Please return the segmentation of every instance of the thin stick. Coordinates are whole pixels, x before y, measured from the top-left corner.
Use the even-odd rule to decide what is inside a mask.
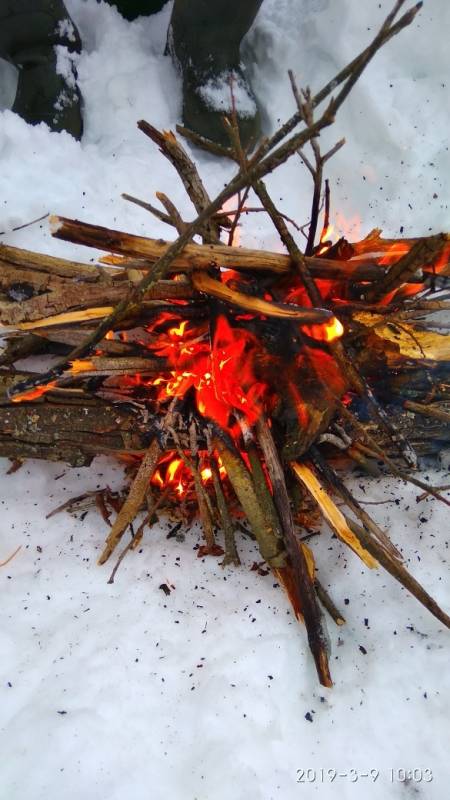
[[[407,400],[403,404],[404,408],[418,414],[428,417],[437,419],[450,424],[450,411],[446,411],[440,408],[436,408],[432,405],[427,405]]]
[[[250,189],[250,187],[246,187],[239,200],[238,207],[235,212],[229,232],[228,241],[228,245],[232,246],[234,242],[234,237],[239,221],[241,215],[243,211]]]
[[[348,524],[360,538],[362,544],[367,548],[386,570],[399,582],[434,616],[448,628],[450,628],[450,618],[446,613],[426,591],[421,585],[408,571],[401,562],[391,558],[378,544],[373,538],[369,537],[366,531],[352,519],[347,518]]]
[[[324,210],[324,215],[322,232],[320,238],[321,242],[330,226],[330,191],[329,180],[325,178]]]
[[[19,545],[13,553],[5,560],[0,562],[0,567],[6,566],[6,565],[12,561],[12,560],[18,553],[21,549],[23,545]]]
[[[127,498],[116,518],[98,561],[100,565],[104,564],[108,559],[119,542],[126,529],[139,510],[142,504],[148,484],[155,470],[158,461],[162,453],[161,446],[158,441],[154,439],[144,456],[132,484]]]
[[[315,663],[319,679],[322,685],[332,687],[332,681],[329,669],[328,656],[328,645],[324,630],[321,610],[318,604],[313,581],[309,574],[304,552],[297,542],[289,499],[283,470],[271,432],[265,420],[261,418],[257,424],[258,439],[261,447],[272,484],[274,501],[282,525],[287,551],[292,565],[296,591],[299,599],[306,626],[309,644]]]
[[[183,220],[180,214],[175,206],[165,193],[160,192],[156,192],[157,197],[165,208],[168,213],[171,220],[171,223],[180,235],[185,230],[186,224]]]
[[[159,209],[144,201],[137,198],[126,193],[122,193],[122,198],[148,211],[161,221],[173,227],[173,221],[169,215],[163,212]]]
[[[320,601],[335,622],[337,626],[343,626],[346,621],[343,615],[337,608],[328,592],[320,581],[316,577],[315,582],[315,588]]]
[[[49,215],[49,211],[38,218],[31,221],[12,228],[10,231],[4,231],[0,232],[0,235],[5,235],[12,232],[16,232],[22,230],[35,224],[46,219]]]
[[[136,542],[142,539],[144,528],[151,520],[154,514],[166,496],[170,487],[166,487],[159,497],[156,502],[154,502],[145,517],[134,537],[132,537],[119,556],[107,583],[112,584],[114,583],[114,579],[119,567],[126,555],[129,551],[136,548]]]
[[[212,453],[210,456],[210,462],[220,519],[224,534],[225,544],[225,554],[221,564],[222,567],[232,564],[239,566],[241,562],[239,556],[236,545],[234,527],[228,508],[222,486],[218,465]]]

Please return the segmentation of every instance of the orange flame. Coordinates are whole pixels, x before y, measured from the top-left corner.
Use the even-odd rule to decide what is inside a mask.
[[[392,302],[397,298],[408,296],[413,296],[423,290],[424,286],[422,281],[417,283],[406,283],[397,288],[385,295],[380,301],[380,305],[387,305]],[[407,242],[403,243],[400,242],[392,245],[387,251],[383,257],[379,260],[379,264],[384,266],[393,264],[410,250],[410,246]],[[443,248],[437,257],[435,263],[424,268],[424,274],[429,277],[432,274],[439,275],[448,265],[450,254],[450,245]]]
[[[350,217],[345,217],[341,212],[337,211],[335,215],[335,225],[336,231],[339,237],[343,237],[352,242],[361,238],[361,230],[362,226],[361,221],[361,217],[356,213]]]
[[[321,244],[329,239],[330,239],[334,231],[334,225],[330,224],[329,224],[323,231],[321,235],[320,242]]]
[[[335,317],[324,323],[307,326],[302,326],[302,327],[306,334],[317,341],[328,343],[332,342],[341,337],[344,333],[344,328],[341,322]]]
[[[89,360],[77,359],[70,362],[70,373],[75,374],[92,371],[96,368],[95,367],[94,363]]]
[[[382,266],[387,266],[391,264],[404,255],[410,250],[410,245],[407,243],[397,242],[389,247],[388,249],[378,262]]]
[[[162,490],[168,487],[172,487],[179,499],[183,499],[187,497],[189,493],[194,491],[194,481],[193,476],[189,468],[180,457],[179,458],[173,451],[164,455],[161,459],[155,472],[151,480],[151,484]],[[200,451],[199,455],[204,464],[200,469],[200,473],[201,479],[204,484],[208,484],[212,479],[213,475],[211,467],[207,464],[208,456],[206,452]],[[219,458],[218,462],[219,468],[219,473],[222,478],[226,477],[226,472]]]
[[[13,403],[17,403],[25,401],[31,401],[39,398],[53,388],[55,388],[57,383],[56,380],[42,386],[39,386],[12,397],[11,399]]]
[[[157,343],[149,345],[157,354],[167,358],[172,369],[165,375],[154,379],[152,385],[158,388],[160,401],[170,397],[183,397],[190,388],[194,387],[197,407],[200,413],[226,427],[231,413],[238,409],[252,425],[260,415],[266,386],[255,379],[253,368],[254,357],[259,348],[256,337],[244,328],[232,327],[225,316],[220,315],[217,321],[213,344],[211,349],[206,327],[193,328],[185,321],[163,333],[159,334]],[[162,316],[152,327],[153,332],[174,316]]]
[[[331,237],[334,231],[334,227],[331,223],[324,228],[322,232],[319,244],[323,246],[317,251],[317,255],[319,256],[325,253],[329,248],[331,244]]]

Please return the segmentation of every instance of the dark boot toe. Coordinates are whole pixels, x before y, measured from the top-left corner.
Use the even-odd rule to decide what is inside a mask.
[[[56,72],[56,63],[48,62],[34,66],[25,67],[20,70],[16,97],[12,110],[18,114],[27,122],[31,124],[46,123],[52,131],[58,132],[64,130],[68,132],[77,139],[81,139],[83,129],[81,96],[74,78],[69,80]]]

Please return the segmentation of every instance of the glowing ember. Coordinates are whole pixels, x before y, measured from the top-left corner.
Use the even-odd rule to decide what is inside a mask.
[[[187,321],[182,321],[178,327],[176,327],[169,329],[169,335],[173,337],[183,337],[188,323]]]

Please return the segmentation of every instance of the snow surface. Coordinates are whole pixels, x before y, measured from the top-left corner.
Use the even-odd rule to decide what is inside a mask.
[[[255,115],[257,110],[256,103],[249,91],[241,75],[235,71],[227,71],[212,79],[198,89],[198,93],[202,97],[208,108],[212,110],[228,114],[232,111],[233,105],[230,87],[231,84],[233,88],[234,103],[237,113],[242,117],[251,117]]]
[[[244,566],[222,571],[216,560],[196,558],[199,530],[186,531],[186,541],[167,540],[168,522],[146,534],[142,552],[127,556],[112,587],[106,583],[110,568],[95,565],[106,531],[96,511],[80,521],[63,514],[46,521],[45,514],[65,499],[90,488],[121,485],[122,468],[102,458],[87,470],[29,461],[17,474],[6,476],[7,462],[1,464],[2,561],[20,544],[23,549],[1,570],[0,800],[164,800],[168,797],[193,800],[297,798],[418,798],[441,800],[448,797],[448,632],[385,573],[370,572],[327,531],[311,540],[322,578],[347,618],[347,625],[339,630],[329,621],[334,689],[319,688],[302,627],[294,620],[281,589],[249,569],[258,556],[252,543],[239,541]],[[1,112],[0,143],[1,176],[0,227],[6,243],[88,261],[97,254],[52,239],[45,222],[12,234],[11,229],[51,211],[143,234],[168,237],[168,229],[119,197],[122,191],[151,200],[156,190],[165,191],[188,219],[194,213],[172,170],[134,124],[144,117],[160,128],[172,128],[180,118],[182,86],[170,59],[163,55],[170,4],[156,16],[129,23],[103,1],[66,0],[85,45],[77,64],[85,106],[85,135],[81,145],[66,134],[51,134],[43,124],[32,129],[8,110]],[[418,20],[377,55],[324,140],[331,144],[345,134],[348,146],[328,165],[337,230],[359,236],[378,225],[388,234],[422,234],[449,229],[448,38],[450,6],[446,0],[427,0]],[[285,72],[292,67],[301,84],[318,88],[367,43],[391,6],[391,2],[363,3],[353,0],[266,0],[245,47],[245,57],[258,59],[251,72],[268,132],[295,110]],[[427,500],[417,505],[415,489],[390,480],[377,480],[347,479],[359,499],[402,501],[368,507],[402,550],[413,573],[448,610],[448,512],[444,506]],[[310,177],[294,158],[267,182],[283,212],[302,221],[309,219]],[[232,173],[232,167],[197,151],[195,155],[212,196]],[[260,213],[247,221],[241,242],[279,248],[269,222]],[[15,96],[15,70],[2,62],[0,103],[7,109]],[[433,781],[391,782],[390,768],[433,770]],[[332,781],[326,769],[359,772]],[[316,781],[297,782],[307,768],[316,771]],[[175,587],[167,598],[158,587],[162,582]],[[448,482],[447,473],[429,474],[430,480]],[[360,774],[379,769],[377,782]]]

